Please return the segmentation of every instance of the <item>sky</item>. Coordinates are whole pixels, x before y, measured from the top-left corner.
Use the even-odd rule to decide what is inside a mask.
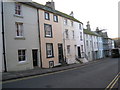
[[[96,30],[96,27],[99,27],[100,30],[105,29],[106,29],[107,33],[108,33],[108,37],[113,38],[119,37],[118,36],[118,3],[120,0],[53,0],[55,3],[55,9],[65,13],[69,15],[72,10],[74,13],[74,17],[80,21],[83,22],[84,26],[85,29],[86,27],[87,21],[89,21],[90,22],[91,30],[94,31]],[[50,0],[32,0],[39,3],[45,5],[47,1],[52,1]]]

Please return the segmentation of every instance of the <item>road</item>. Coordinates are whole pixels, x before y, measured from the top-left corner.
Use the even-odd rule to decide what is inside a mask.
[[[104,60],[100,61],[90,64],[81,67],[73,68],[75,69],[66,70],[61,72],[53,73],[45,75],[38,76],[34,77],[15,80],[16,81],[3,82],[3,88],[106,88],[116,76],[118,73],[118,59],[112,58],[107,59],[109,60]],[[116,83],[114,86],[116,85],[116,87],[117,87]]]

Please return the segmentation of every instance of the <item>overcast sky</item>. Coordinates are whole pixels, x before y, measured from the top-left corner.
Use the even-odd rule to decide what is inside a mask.
[[[120,1],[120,0],[53,0],[55,3],[55,9],[65,13],[69,15],[72,10],[74,13],[74,17],[80,21],[84,23],[84,28],[86,28],[86,25],[87,21],[90,21],[91,29],[93,31],[95,31],[96,27],[99,27],[99,29],[107,29],[108,35],[111,39],[112,38],[118,37],[118,1]],[[45,3],[48,1],[52,1],[50,0],[32,0],[39,3],[45,5]]]

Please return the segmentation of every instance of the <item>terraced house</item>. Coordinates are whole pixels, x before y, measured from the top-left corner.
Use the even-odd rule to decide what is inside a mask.
[[[2,9],[3,7],[3,15],[0,15],[0,21],[2,19],[4,23],[3,22],[4,25],[0,22],[0,32],[5,31],[5,33],[3,33],[4,38],[3,39],[5,42],[5,46],[2,42],[2,34],[0,34],[0,61],[1,59],[3,63],[2,71],[15,71],[32,69],[37,67],[42,68],[51,68],[59,65],[70,64],[81,62],[87,62],[89,61],[98,59],[103,58],[103,53],[106,53],[103,47],[105,46],[104,41],[105,37],[103,38],[99,33],[91,31],[90,25],[88,21],[87,24],[87,29],[83,29],[83,23],[78,20],[74,17],[74,13],[72,12],[68,15],[55,9],[55,4],[52,0],[48,2],[46,2],[46,5],[42,5],[32,1],[28,0],[30,2],[19,2],[19,0],[11,0],[14,2],[2,2],[3,4]],[[109,40],[110,46],[109,45],[110,48],[115,45],[112,44],[112,40]],[[2,51],[4,51],[4,49],[6,53],[1,52]],[[3,28],[1,31],[1,27]],[[107,44],[108,46],[108,42],[107,40]],[[4,48],[2,46],[3,44]],[[3,59],[1,58],[4,57]]]
[[[55,4],[52,0],[51,2],[46,2],[46,4],[45,6],[41,5],[39,5],[39,12],[40,30],[41,48],[42,54],[41,52],[42,63],[42,67],[44,68],[48,68],[63,64],[68,63],[68,64],[75,63],[75,55],[77,56],[79,52],[80,57],[82,55],[80,49],[79,49],[78,53],[76,53],[77,47],[76,36],[77,38],[76,32],[77,30],[81,31],[81,35],[83,36],[83,29],[81,29],[79,29],[79,25],[80,23],[81,27],[82,28],[82,23],[76,19],[72,16],[66,14],[59,11],[55,10]],[[80,47],[84,48],[83,43],[83,41],[81,46],[79,44],[79,48]],[[82,50],[84,50],[83,48]]]
[[[4,24],[5,36],[5,40],[6,46],[5,44],[6,56],[6,65],[7,71],[16,71],[23,70],[32,69],[37,66],[40,67],[41,67],[40,60],[39,40],[38,35],[38,24],[37,9],[34,7],[25,3],[19,2],[15,1],[17,2],[4,2],[3,4],[3,8]],[[3,65],[3,71],[5,68],[4,63]]]
[[[89,22],[88,21],[86,27],[87,25],[87,29],[84,29],[84,36],[85,50],[85,56],[89,61],[98,59],[103,58],[103,48],[102,37],[98,34],[92,31],[91,30]]]
[[[5,36],[6,48],[5,46],[6,53],[5,58],[6,56],[6,63],[7,71],[14,71],[32,69],[36,67],[47,68],[49,68],[64,64],[67,62],[68,64],[73,63],[75,63],[75,58],[78,57],[80,58],[85,56],[83,55],[84,51],[83,34],[82,22],[79,21],[72,16],[66,14],[59,11],[55,10],[55,4],[53,1],[49,2],[46,2],[46,5],[42,5],[35,2],[20,2],[14,1],[16,2],[5,2],[3,3],[4,15],[5,21],[4,19]],[[3,65],[3,71],[5,68],[5,62]],[[70,36],[67,36],[67,29],[69,30],[68,35]],[[66,18],[69,21],[65,22]],[[65,23],[70,23],[66,26]],[[76,38],[80,39],[78,40],[78,42]],[[67,39],[69,40],[67,42],[66,38]]]
[[[84,42],[83,35],[83,23],[74,18],[73,14],[74,16],[73,12],[70,13],[71,17],[69,16],[71,18],[63,18],[63,23],[64,21],[63,28],[64,40],[65,58],[67,63],[70,64],[76,63],[76,60],[83,58],[84,58],[84,44],[83,40]]]

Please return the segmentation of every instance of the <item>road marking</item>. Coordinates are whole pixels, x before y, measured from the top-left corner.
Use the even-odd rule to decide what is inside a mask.
[[[120,71],[116,76],[111,82],[105,89],[106,90],[111,90],[114,86],[118,80],[120,76],[119,77],[120,73]]]
[[[110,90],[112,89],[117,82],[119,78],[119,76],[115,81],[110,88]]]
[[[14,82],[24,80],[30,79],[34,78],[39,77],[50,75],[60,73],[68,71],[70,71],[83,67],[87,66],[85,65],[86,66],[76,67],[78,68],[73,68],[65,70],[54,72],[44,74],[33,76],[25,77],[12,80],[0,82],[0,85],[2,82],[2,84]]]
[[[73,68],[60,71],[52,72],[44,74],[32,76],[24,77],[12,80],[4,81],[0,82],[0,85],[2,82],[2,84],[14,82],[24,80],[35,78],[49,75],[60,73],[67,71],[76,70],[74,69],[82,68],[88,65],[88,64],[85,64],[85,65],[78,67]],[[89,63],[92,64],[95,62],[95,64],[97,62],[101,62],[99,61],[94,61],[93,63]]]

